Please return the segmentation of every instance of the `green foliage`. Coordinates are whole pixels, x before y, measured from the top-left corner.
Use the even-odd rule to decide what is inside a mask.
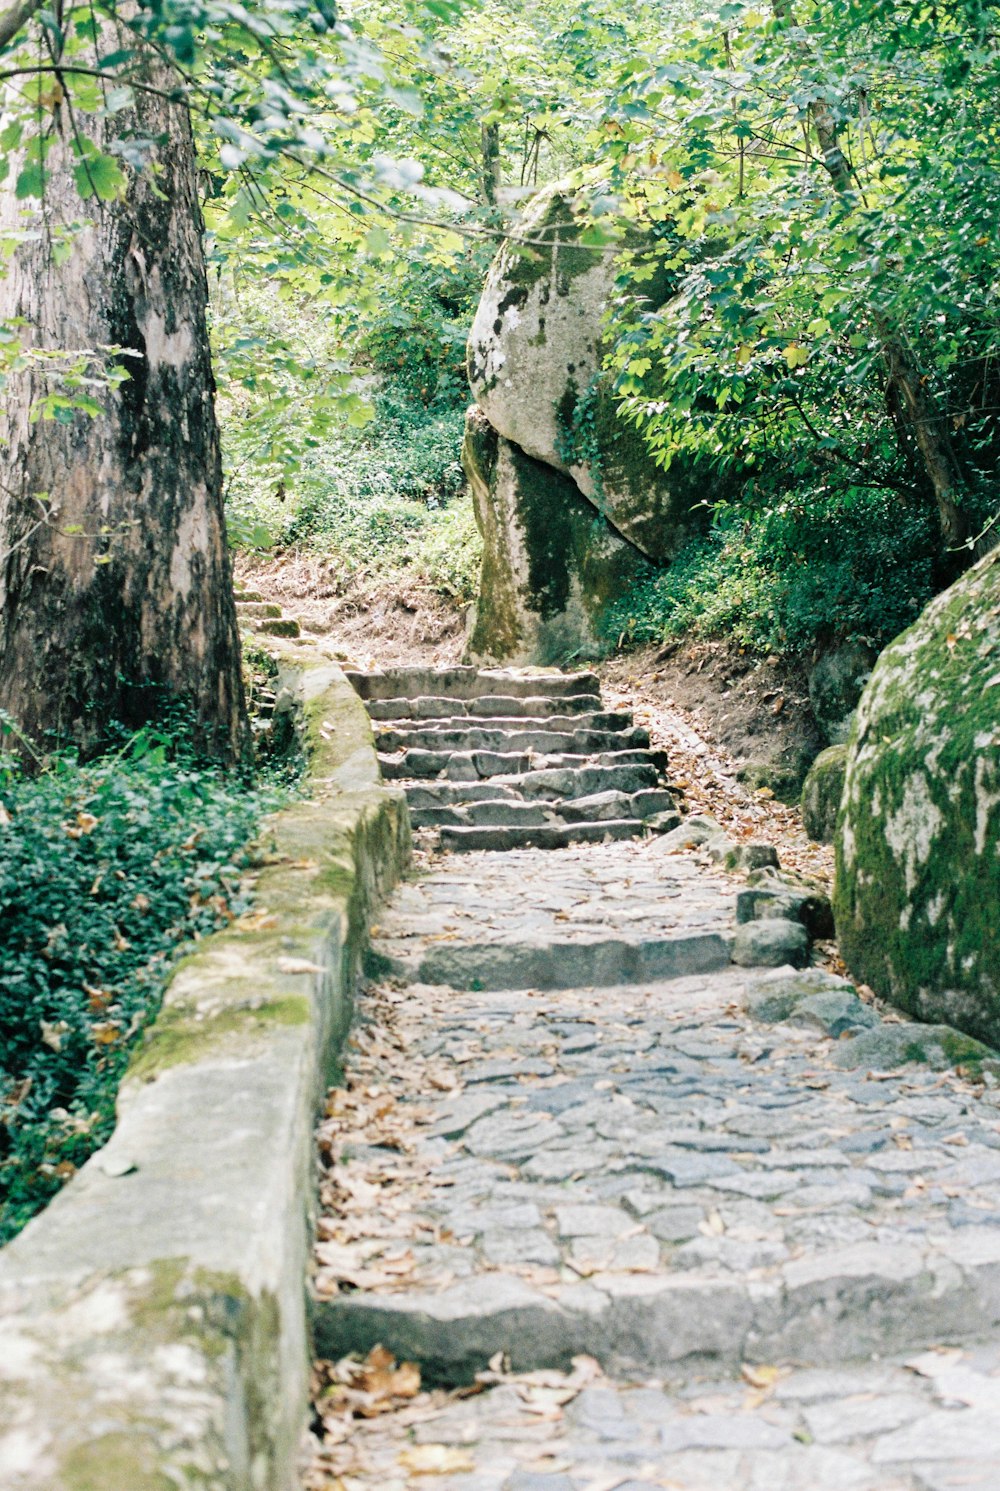
[[[467,330],[486,266],[484,256],[472,254],[461,267],[418,256],[410,265],[388,268],[378,312],[321,317],[305,308],[298,313],[298,335],[322,357],[331,342],[354,369],[350,384],[369,417],[360,422],[332,409],[324,424],[288,420],[290,408],[317,407],[296,369],[287,367],[280,396],[262,382],[223,403],[223,434],[231,478],[228,507],[231,536],[246,547],[305,545],[337,552],[348,572],[392,574],[410,572],[463,603],[473,598],[481,550],[459,460],[468,394],[464,363]],[[250,301],[262,317],[276,317],[281,306],[272,297],[240,295],[245,314]],[[286,445],[280,449],[268,433],[274,423]]]
[[[996,480],[1000,464],[997,297],[993,245],[983,226],[1000,216],[1000,179],[996,171],[998,46],[995,9],[961,4],[922,9],[858,0],[845,5],[804,0],[762,11],[742,3],[728,4],[673,37],[649,66],[624,68],[607,114],[606,179],[629,193],[629,209],[658,239],[658,248],[633,260],[632,272],[671,275],[676,294],[659,309],[625,293],[615,316],[620,338],[612,360],[623,405],[666,467],[683,450],[711,457],[720,469],[752,468],[780,495],[792,480],[812,490],[817,467],[840,494],[861,482],[897,490],[918,507],[935,501],[934,473],[918,431],[955,452],[955,497],[973,531],[996,510]],[[898,370],[903,362],[928,415],[915,411]]]
[[[70,756],[58,757],[40,775],[23,775],[10,756],[0,757],[0,1242],[14,1235],[109,1135],[114,1125],[115,1095],[132,1046],[156,1013],[173,958],[184,944],[223,925],[247,905],[240,877],[249,862],[247,844],[260,814],[275,794],[248,791],[237,781],[205,766],[163,736],[148,730],[130,739],[120,752],[84,766]]]
[[[832,639],[861,638],[880,648],[913,620],[932,595],[937,538],[932,514],[912,511],[894,492],[859,490],[836,502],[817,494],[799,494],[751,518],[740,504],[717,509],[712,533],[685,546],[670,568],[614,602],[605,621],[606,636],[636,643],[677,639],[687,636],[730,637],[753,652],[804,655]]]

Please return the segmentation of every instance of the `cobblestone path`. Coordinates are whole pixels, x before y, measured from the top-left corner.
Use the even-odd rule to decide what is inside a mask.
[[[999,1491],[1000,1475],[1000,1098],[991,1071],[974,1083],[950,1065],[949,1033],[890,1022],[821,970],[743,969],[729,963],[739,882],[667,836],[436,858],[397,893],[373,935],[372,981],[362,999],[343,1084],[332,1091],[319,1139],[324,1162],[315,1282],[317,1343],[322,1358],[369,1357],[365,1385],[384,1374],[367,1408],[331,1367],[319,1400],[327,1434],[307,1484],[388,1491],[417,1485],[464,1491]],[[390,1359],[420,1365],[421,1392],[393,1375]]]

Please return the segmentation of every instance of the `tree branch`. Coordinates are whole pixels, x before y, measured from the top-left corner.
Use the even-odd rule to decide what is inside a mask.
[[[5,47],[42,6],[45,0],[13,0],[13,3],[0,11],[0,48]]]

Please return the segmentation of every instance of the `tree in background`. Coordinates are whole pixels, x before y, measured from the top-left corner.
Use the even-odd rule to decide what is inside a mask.
[[[996,509],[998,377],[995,254],[988,225],[1000,215],[997,12],[973,0],[928,7],[861,0],[844,5],[781,2],[769,10],[735,2],[675,35],[654,66],[628,69],[608,112],[607,177],[630,189],[661,237],[657,262],[675,278],[676,296],[658,313],[648,313],[639,300],[622,306],[616,362],[624,405],[666,463],[678,449],[695,448],[751,470],[750,502],[838,497],[849,505],[873,488],[896,493],[902,502],[936,511],[940,535],[939,577],[945,581],[987,537]]]

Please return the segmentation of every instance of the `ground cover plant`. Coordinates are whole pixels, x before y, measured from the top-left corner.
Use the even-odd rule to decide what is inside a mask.
[[[670,566],[634,587],[609,607],[603,624],[607,640],[617,645],[728,637],[755,654],[803,657],[842,638],[856,638],[879,650],[911,623],[934,594],[938,545],[933,513],[909,508],[895,492],[855,491],[849,501],[840,494],[789,494],[755,512],[735,503],[716,508],[711,532],[684,547]]]
[[[279,800],[273,788],[251,789],[239,779],[199,760],[183,743],[148,728],[99,760],[84,764],[71,754],[53,757],[42,771],[25,771],[11,754],[0,757],[0,1244],[10,1240],[108,1136],[114,1127],[116,1092],[134,1046],[157,1012],[172,962],[181,948],[238,916],[248,902],[240,880],[250,862],[249,844],[262,811]]]

